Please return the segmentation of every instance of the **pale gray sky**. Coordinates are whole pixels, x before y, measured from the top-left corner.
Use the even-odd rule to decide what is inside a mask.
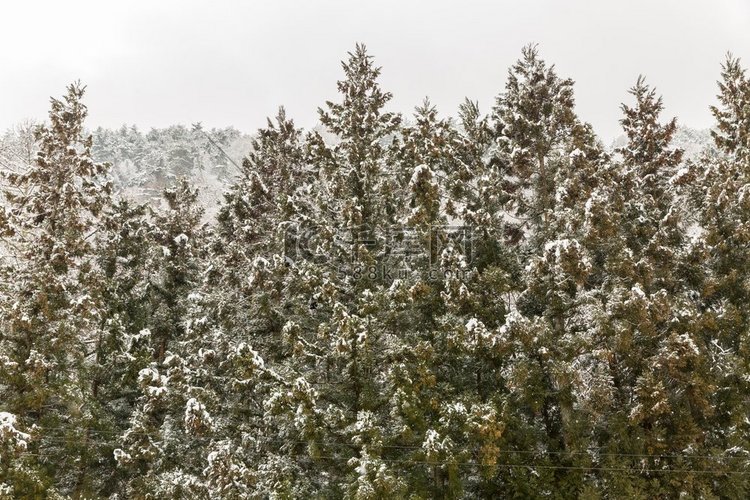
[[[395,94],[390,109],[409,113],[427,94],[444,114],[453,115],[465,95],[478,101],[486,112],[504,84],[507,69],[517,58],[524,43],[538,42],[543,58],[556,65],[560,74],[575,79],[578,115],[591,122],[606,141],[619,134],[619,103],[627,98],[626,91],[641,73],[663,94],[668,113],[678,116],[681,123],[698,128],[712,125],[708,105],[713,103],[720,66],[726,52],[733,51],[750,67],[750,0],[492,1],[335,1],[331,0],[234,2],[230,1],[28,1],[3,2],[0,10],[0,130],[27,118],[45,118],[50,95],[60,95],[68,82],[78,78],[88,85],[89,125],[113,127],[126,123],[146,128],[201,121],[208,126],[235,126],[244,131],[254,131],[283,103],[299,125],[310,127],[316,122],[316,108],[337,95],[335,83],[342,75],[339,62],[358,40],[365,43],[383,69],[381,85]]]

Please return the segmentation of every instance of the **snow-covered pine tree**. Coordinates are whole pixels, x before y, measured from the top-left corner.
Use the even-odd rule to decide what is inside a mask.
[[[400,116],[385,111],[384,107],[392,97],[391,93],[382,90],[377,80],[381,72],[363,45],[358,44],[347,60],[341,64],[346,78],[337,83],[342,102],[327,101],[325,109],[319,109],[320,122],[335,139],[335,144],[328,145],[318,132],[309,136],[310,160],[318,170],[325,199],[319,200],[327,213],[326,224],[332,233],[346,242],[338,246],[340,254],[329,256],[340,265],[345,265],[347,257],[352,262],[344,268],[345,273],[350,274],[376,264],[375,256],[382,248],[385,230],[395,221],[389,215],[388,205],[393,202],[393,177],[386,164],[388,141],[392,139],[401,120]],[[371,281],[365,274],[355,287],[371,287]]]
[[[203,208],[197,204],[198,190],[192,187],[186,179],[181,179],[174,187],[166,189],[163,194],[167,207],[163,212],[157,212],[154,219],[151,237],[153,241],[151,260],[149,264],[149,279],[150,299],[152,312],[151,325],[155,361],[162,362],[173,341],[178,341],[184,334],[188,295],[198,286],[205,246],[205,229],[202,224]]]
[[[410,273],[426,275],[436,269],[430,265],[438,262],[439,252],[444,244],[447,221],[443,208],[446,174],[454,170],[455,158],[454,148],[458,145],[458,134],[450,121],[438,118],[437,110],[426,98],[421,105],[415,108],[413,124],[402,127],[398,139],[392,143],[389,174],[393,176],[395,190],[388,193],[388,207],[393,213],[394,231],[390,233],[388,254],[389,259],[382,264],[400,275]]]
[[[711,110],[717,123],[712,135],[718,148],[726,154],[734,155],[737,160],[746,160],[750,150],[750,80],[741,64],[740,59],[728,54],[725,62],[722,66],[721,79],[718,83],[720,92],[717,97],[721,106],[711,106]]]
[[[153,356],[149,338],[141,333],[150,325],[151,312],[149,298],[147,264],[152,241],[149,237],[150,222],[148,207],[120,199],[103,212],[98,232],[95,236],[96,258],[96,290],[102,304],[97,335],[92,341],[93,354],[89,373],[92,395],[98,403],[93,439],[99,448],[98,468],[89,473],[101,477],[96,494],[107,495],[117,491],[120,475],[115,465],[113,451],[116,447],[119,434],[129,426],[128,421],[140,392],[137,388],[139,371],[151,361]]]
[[[2,411],[0,417],[0,499],[5,499],[38,497],[48,493],[50,498],[63,498],[53,491],[49,490],[38,470],[33,457],[27,456],[27,451],[31,438],[30,434],[21,430],[17,421],[17,417],[13,414]]]
[[[148,280],[150,250],[152,246],[150,211],[146,205],[136,204],[126,199],[121,198],[105,212],[96,243],[102,300],[106,306],[106,312],[101,316],[102,326],[96,345],[95,365],[99,368],[97,372],[92,372],[94,394],[104,402],[121,404],[126,403],[119,398],[127,398],[135,393],[137,371],[151,361],[153,356],[149,348],[135,339],[140,331],[149,327],[152,312],[150,306]],[[141,358],[135,364],[133,357]]]
[[[310,319],[315,270],[301,271],[305,264],[292,249],[304,246],[305,219],[313,214],[308,211],[304,145],[301,132],[281,108],[275,120],[259,131],[242,165],[243,175],[225,196],[211,244],[212,251],[204,282],[198,292],[192,309],[189,341],[189,363],[196,371],[209,374],[201,383],[204,404],[214,413],[213,436],[204,473],[210,495],[242,498],[267,494],[292,498],[310,494],[316,490],[310,484],[318,481],[317,473],[308,472],[306,442],[314,440],[319,424],[314,417],[315,390],[305,381],[309,375],[291,360],[300,349],[294,339],[296,323],[312,329],[320,320]]]
[[[615,164],[617,188],[608,212],[617,214],[615,220],[620,229],[609,239],[621,242],[613,246],[605,264],[606,276],[600,287],[602,305],[593,324],[601,343],[596,347],[609,361],[612,393],[609,420],[604,447],[624,456],[613,455],[603,460],[602,464],[634,467],[626,455],[643,455],[643,463],[655,472],[628,478],[617,474],[603,474],[604,491],[622,490],[632,494],[676,495],[682,490],[699,497],[707,489],[699,476],[684,475],[679,478],[666,479],[658,469],[681,466],[678,461],[663,459],[660,455],[683,455],[687,468],[705,467],[690,454],[699,455],[704,440],[712,385],[705,354],[710,341],[696,325],[699,310],[695,295],[690,289],[691,259],[679,168],[683,151],[671,147],[676,120],[659,123],[663,100],[640,78],[630,92],[636,100],[635,106],[623,105],[622,124],[628,138],[627,144],[618,150],[621,159]],[[599,193],[589,201],[589,210],[606,210],[606,204]]]
[[[750,136],[748,105],[750,101],[750,81],[738,59],[729,56],[722,67],[718,98],[720,105],[711,108],[717,123],[713,133],[718,152],[704,154],[683,177],[695,179],[692,199],[694,208],[698,215],[696,223],[697,241],[693,255],[696,271],[690,285],[701,300],[701,313],[696,322],[708,344],[706,356],[711,362],[715,390],[710,400],[711,414],[707,415],[713,430],[707,436],[705,446],[721,451],[724,456],[716,463],[735,471],[741,466],[737,457],[745,455],[750,447],[750,427],[742,416],[749,412],[746,394],[750,391],[750,340],[748,336],[750,316],[747,305],[750,300],[750,261],[747,250],[750,239],[750,145],[747,141]],[[721,491],[730,496],[746,496],[750,485],[740,474],[723,482]]]
[[[503,190],[508,198],[507,211],[526,223],[519,224],[530,232],[537,245],[543,245],[549,230],[549,219],[555,208],[555,175],[558,157],[576,120],[574,109],[573,80],[560,78],[553,66],[548,66],[540,57],[535,44],[523,47],[521,59],[510,68],[504,92],[498,96],[492,117],[496,130],[496,163],[503,176]]]
[[[503,339],[506,346],[501,359],[513,409],[512,415],[525,415],[525,419],[514,418],[507,432],[508,446],[513,447],[539,440],[535,448],[543,450],[534,460],[565,467],[585,467],[591,463],[585,453],[591,442],[590,430],[580,422],[596,422],[596,407],[588,397],[598,397],[606,388],[592,387],[598,380],[593,378],[606,368],[593,351],[599,340],[591,327],[591,313],[600,310],[595,282],[590,278],[595,267],[594,258],[602,241],[587,236],[584,223],[587,203],[592,193],[606,179],[606,157],[587,124],[576,123],[570,131],[564,155],[557,159],[555,210],[549,217],[550,236],[554,235],[555,239],[547,242],[542,249],[532,252],[523,274],[524,289],[516,300],[517,313],[509,316]],[[546,471],[540,479],[528,477],[520,472],[508,478],[517,486],[523,481],[533,481],[537,488],[546,489],[552,484],[567,495],[580,490],[584,482],[582,474],[567,474],[560,471]]]
[[[27,449],[38,457],[35,465],[42,475],[55,480],[44,483],[50,494],[56,491],[73,495],[84,495],[99,488],[101,478],[91,472],[99,458],[98,449],[89,430],[97,427],[98,408],[90,375],[96,342],[100,334],[100,320],[105,308],[97,289],[96,256],[92,237],[99,230],[101,213],[109,204],[110,186],[105,177],[107,166],[91,160],[91,137],[85,135],[83,126],[87,111],[82,99],[85,87],[76,83],[69,86],[63,99],[52,99],[48,123],[37,128],[38,154],[28,170],[7,174],[9,186],[5,192],[7,206],[2,219],[3,231],[11,243],[12,257],[3,268],[2,325],[0,383],[2,409],[15,415],[21,425],[36,429]],[[16,491],[18,496],[43,494],[38,491]]]
[[[383,284],[392,281],[383,267],[386,242],[396,215],[395,207],[401,200],[395,195],[397,179],[388,163],[388,149],[400,122],[400,116],[385,111],[384,107],[393,96],[381,89],[378,80],[380,72],[363,45],[357,45],[343,65],[345,78],[338,82],[340,102],[326,102],[326,108],[319,111],[321,123],[335,139],[328,145],[318,133],[308,136],[311,166],[321,181],[313,195],[317,220],[317,238],[326,255],[318,262],[320,280],[312,297],[316,313],[323,319],[315,331],[304,331],[298,342],[308,345],[297,358],[315,366],[310,372],[310,380],[318,383],[319,401],[326,401],[319,410],[320,418],[328,422],[327,431],[319,437],[337,444],[321,448],[339,463],[332,468],[326,467],[337,478],[336,485],[364,497],[383,494],[396,487],[397,479],[386,462],[378,462],[383,455],[387,393],[383,375],[388,369],[388,357],[394,332],[386,331],[376,318],[385,306]],[[368,472],[373,464],[377,464],[375,477]]]
[[[125,333],[126,341],[119,354],[130,361],[127,376],[137,369],[137,389],[139,393],[131,412],[128,424],[114,453],[124,479],[117,487],[117,493],[131,495],[139,491],[154,491],[171,497],[205,491],[200,475],[205,457],[204,448],[195,444],[210,427],[211,418],[201,400],[198,380],[203,373],[191,370],[186,360],[188,356],[184,345],[187,341],[188,314],[194,291],[199,286],[204,263],[207,234],[202,222],[203,209],[197,204],[198,192],[184,179],[164,191],[165,207],[154,214],[152,222],[148,226],[148,251],[144,258],[145,283],[139,284],[145,297],[147,318],[127,326],[133,329]]]
[[[277,269],[283,276],[289,263],[281,258],[287,245],[303,244],[295,240],[304,224],[293,217],[297,210],[294,203],[295,193],[304,179],[304,150],[301,132],[281,107],[274,121],[269,120],[266,128],[260,129],[252,143],[252,148],[242,163],[242,176],[228,191],[218,214],[215,235],[211,241],[212,260],[209,264],[203,293],[209,306],[211,318],[229,333],[242,331],[265,356],[280,356],[280,336],[270,332],[279,332],[284,323],[281,307],[282,298],[274,288],[282,285],[261,277],[273,272],[275,266],[280,265],[282,269]]]

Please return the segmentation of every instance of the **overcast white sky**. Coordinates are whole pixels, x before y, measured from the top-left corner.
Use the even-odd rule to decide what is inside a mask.
[[[619,134],[619,103],[628,98],[626,92],[641,72],[664,96],[668,112],[690,127],[706,127],[712,124],[707,106],[713,102],[720,64],[728,50],[743,58],[746,67],[750,66],[750,0],[596,1],[574,0],[516,1],[335,1],[331,0],[234,2],[230,1],[31,1],[2,2],[0,15],[0,131],[26,118],[45,118],[50,95],[60,95],[68,82],[78,78],[88,85],[89,126],[115,127],[127,122],[145,128],[201,121],[208,126],[235,126],[244,131],[254,131],[283,103],[299,125],[310,127],[316,123],[316,108],[337,95],[335,81],[341,77],[340,61],[358,40],[365,43],[383,69],[381,85],[395,94],[390,109],[409,113],[427,94],[443,113],[452,115],[465,96],[476,99],[486,112],[504,84],[507,69],[517,58],[524,43],[538,42],[543,58],[556,65],[561,75],[575,79],[578,114],[608,140]]]

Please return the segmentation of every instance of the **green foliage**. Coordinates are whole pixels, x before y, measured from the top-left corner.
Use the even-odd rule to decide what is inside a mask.
[[[641,77],[630,91],[634,103],[622,104],[625,143],[610,153],[575,112],[572,82],[542,60],[535,46],[525,47],[488,117],[469,99],[460,106],[457,119],[443,118],[427,98],[408,120],[386,110],[392,96],[379,85],[380,70],[361,44],[344,61],[338,97],[319,110],[322,129],[304,135],[283,109],[258,132],[214,219],[208,223],[197,190],[180,176],[193,174],[239,134],[231,129],[204,134],[200,127],[178,127],[142,134],[134,129],[96,132],[96,146],[84,132],[83,88],[73,84],[63,100],[53,100],[49,123],[37,129],[35,161],[6,176],[6,207],[0,217],[5,253],[0,303],[0,498],[149,498],[741,498],[749,496],[750,408],[750,206],[749,81],[738,60],[730,57],[722,68],[714,150],[688,161],[674,144],[676,120],[662,121],[663,100]],[[111,198],[106,165],[93,162],[92,153],[162,172],[160,207]]]

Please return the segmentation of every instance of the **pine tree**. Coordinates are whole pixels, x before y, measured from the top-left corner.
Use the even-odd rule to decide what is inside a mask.
[[[126,477],[118,490],[128,495],[144,490],[161,492],[166,495],[195,494],[205,489],[200,478],[201,449],[191,445],[191,439],[200,440],[203,433],[210,428],[211,417],[201,402],[194,378],[200,375],[191,371],[183,345],[188,339],[188,313],[200,280],[206,236],[201,221],[203,210],[196,204],[198,192],[183,179],[175,187],[164,190],[165,210],[156,213],[148,227],[148,254],[142,256],[145,276],[144,291],[147,317],[126,326],[132,330],[123,332],[127,342],[120,352],[128,360],[126,376],[132,377],[137,370],[137,379],[131,381],[137,384],[139,393],[133,405],[127,428],[122,434],[120,447],[114,450],[114,457]]]
[[[14,261],[4,269],[6,289],[4,294],[2,350],[7,357],[0,372],[3,405],[26,426],[38,425],[39,438],[29,444],[29,449],[40,457],[39,466],[44,475],[56,477],[54,490],[80,494],[95,488],[97,479],[88,475],[88,469],[98,458],[88,443],[98,410],[90,378],[90,365],[104,307],[97,293],[95,253],[91,238],[98,229],[102,210],[109,204],[110,186],[104,177],[108,166],[91,160],[91,137],[84,135],[83,124],[87,111],[82,101],[84,87],[73,83],[62,100],[52,99],[49,124],[41,125],[36,132],[39,149],[35,163],[27,171],[8,174],[9,189],[4,193],[8,205],[2,223],[14,250]]]
[[[376,284],[389,281],[382,271],[384,244],[395,215],[394,204],[395,179],[387,164],[387,148],[401,118],[383,110],[392,95],[382,90],[377,81],[380,72],[362,45],[358,45],[343,66],[345,79],[337,83],[342,102],[327,102],[327,110],[319,110],[321,124],[338,139],[335,145],[327,145],[318,133],[309,137],[310,161],[322,182],[313,197],[320,219],[316,220],[318,237],[327,245],[326,265],[316,273],[320,280],[315,295],[315,315],[323,319],[317,328],[317,337],[297,341],[309,346],[296,358],[308,365],[314,361],[315,367],[310,373],[310,380],[322,383],[320,399],[328,403],[319,410],[321,420],[331,422],[329,431],[321,437],[331,441],[351,443],[351,452],[343,448],[329,450],[338,458],[349,461],[339,485],[348,484],[352,488],[366,478],[357,472],[368,468],[364,463],[379,459],[382,452],[378,436],[381,431],[385,397],[380,375],[388,366],[383,364],[390,349],[387,340],[390,336],[374,318],[383,305]],[[357,433],[376,425],[375,433],[362,436]],[[388,478],[392,473],[382,470]]]
[[[187,310],[187,299],[190,292],[197,286],[204,243],[204,230],[201,223],[203,209],[197,205],[198,190],[192,188],[184,178],[174,187],[164,191],[164,198],[167,203],[167,209],[155,217],[152,237],[154,241],[152,260],[149,264],[152,317],[152,333],[155,344],[155,357],[157,361],[163,361],[171,342],[178,339],[184,335],[184,321]]]
[[[740,63],[740,59],[728,54],[726,61],[722,66],[721,80],[719,84],[720,93],[718,97],[721,108],[711,105],[711,110],[717,122],[716,129],[711,132],[718,148],[726,154],[734,155],[738,161],[746,160],[750,150],[750,89],[750,81]]]
[[[609,448],[624,453],[645,454],[650,468],[657,469],[667,466],[656,455],[677,454],[686,449],[700,449],[709,409],[708,398],[712,390],[708,366],[703,362],[709,342],[695,326],[698,309],[694,294],[687,288],[691,247],[686,236],[686,221],[678,172],[682,153],[669,145],[675,130],[675,120],[662,124],[658,121],[663,104],[652,89],[640,78],[630,93],[637,99],[634,107],[622,106],[624,117],[621,121],[629,143],[618,151],[622,158],[614,208],[620,212],[617,253],[607,259],[606,268],[607,276],[601,291],[609,294],[602,323],[598,326],[610,363],[613,390]],[[639,478],[611,478],[611,487],[650,494],[674,495],[682,489],[698,495],[702,485],[692,479],[668,480],[660,475],[648,473]]]
[[[285,238],[296,234],[285,225],[284,216],[290,215],[292,225],[303,189],[296,185],[304,179],[301,133],[281,109],[275,121],[259,131],[243,164],[243,175],[229,191],[219,212],[216,229],[210,239],[211,258],[206,262],[204,280],[191,292],[186,334],[172,356],[184,361],[185,375],[180,383],[193,398],[181,404],[170,404],[168,411],[173,422],[193,412],[209,414],[211,425],[199,431],[205,445],[193,461],[183,461],[179,470],[193,478],[194,486],[210,496],[220,498],[244,498],[272,493],[284,497],[295,497],[315,491],[305,484],[317,478],[305,476],[303,469],[290,458],[289,453],[300,454],[300,442],[311,438],[318,423],[313,419],[304,432],[297,427],[302,417],[297,410],[298,404],[311,411],[315,395],[305,380],[284,369],[290,353],[284,317],[297,318],[308,316],[309,295],[293,289],[310,276],[297,276],[289,258],[284,258]],[[288,417],[291,429],[283,430]]]
[[[559,78],[553,66],[549,67],[539,56],[536,46],[528,45],[522,49],[522,57],[509,71],[505,92],[498,97],[493,113],[493,119],[496,128],[498,165],[508,181],[503,188],[509,195],[508,213],[530,219],[533,224],[533,230],[541,232],[542,239],[548,230],[549,218],[554,209],[556,156],[575,122],[573,88],[573,80]]]
[[[33,461],[25,456],[32,435],[19,429],[16,415],[6,412],[0,412],[0,458],[0,498],[4,499],[21,498],[30,498],[47,493],[51,498],[61,498],[53,491],[49,491]]]
[[[327,102],[327,110],[319,109],[320,123],[337,138],[337,144],[328,146],[318,132],[309,137],[312,164],[316,164],[323,185],[330,193],[327,200],[320,200],[328,212],[325,225],[330,226],[330,233],[346,235],[348,243],[339,250],[349,254],[354,262],[345,272],[355,272],[358,266],[365,268],[375,264],[374,255],[382,244],[383,232],[392,221],[388,208],[393,181],[385,164],[387,142],[395,132],[401,117],[382,110],[393,95],[382,90],[377,82],[380,73],[363,45],[358,45],[342,65],[346,78],[338,82],[338,89],[341,95],[341,103]],[[367,279],[359,280],[367,286]]]
[[[750,186],[747,139],[748,135],[747,106],[750,84],[738,60],[729,56],[722,68],[718,99],[722,107],[711,107],[717,123],[713,133],[718,152],[704,154],[683,177],[694,181],[692,206],[698,214],[699,236],[693,255],[697,270],[691,284],[701,300],[701,313],[695,320],[707,343],[707,355],[712,360],[715,390],[710,400],[709,423],[715,431],[710,433],[706,445],[723,451],[727,458],[718,463],[723,467],[738,468],[736,455],[748,449],[749,430],[746,422],[736,416],[747,412],[749,343],[747,333],[750,322],[747,310],[749,265],[747,257],[748,225],[750,214],[747,193]],[[722,483],[723,494],[742,496],[747,494],[749,484],[738,477]]]

